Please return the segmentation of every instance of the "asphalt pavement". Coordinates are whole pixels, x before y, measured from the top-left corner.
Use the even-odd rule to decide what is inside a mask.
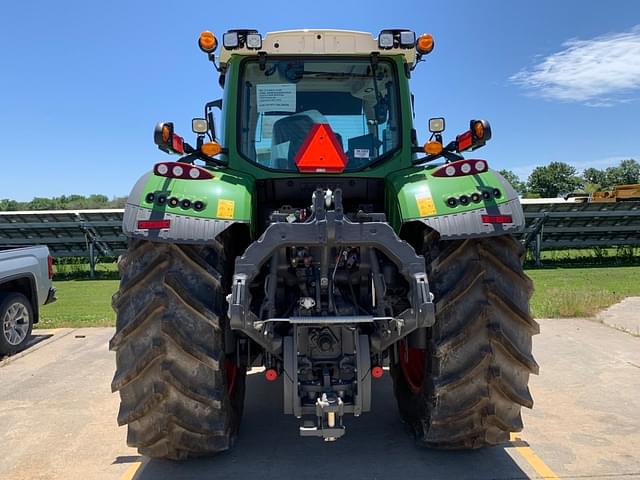
[[[115,424],[119,398],[109,390],[114,367],[114,355],[106,347],[114,329],[101,328],[36,331],[36,339],[29,350],[0,362],[0,479],[160,479],[256,478],[263,479],[309,478],[392,479],[399,478],[458,479],[597,478],[640,478],[640,337],[594,320],[578,319],[541,319],[541,334],[534,339],[534,352],[540,365],[540,374],[529,382],[536,402],[533,410],[524,412],[525,429],[504,446],[468,452],[444,452],[417,448],[399,420],[388,373],[373,385],[373,411],[358,418],[347,417],[347,435],[334,443],[298,436],[298,420],[282,414],[282,383],[268,383],[259,372],[248,377],[245,410],[240,437],[233,450],[213,458],[175,462],[144,459],[126,445],[126,431]]]

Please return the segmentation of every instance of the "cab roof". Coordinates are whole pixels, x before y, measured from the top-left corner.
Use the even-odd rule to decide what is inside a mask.
[[[223,67],[227,64],[233,55],[254,56],[263,51],[268,55],[369,55],[373,52],[377,52],[381,55],[393,55],[402,54],[407,64],[414,66],[417,60],[417,53],[415,48],[380,48],[378,40],[371,33],[365,32],[330,29],[303,29],[267,33],[263,38],[261,48],[257,49],[248,48],[246,44],[230,49],[222,46],[219,59]]]

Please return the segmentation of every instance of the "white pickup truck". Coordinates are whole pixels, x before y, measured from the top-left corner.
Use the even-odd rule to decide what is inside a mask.
[[[55,290],[52,285],[53,270],[52,259],[46,246],[35,246],[22,248],[0,248],[0,356],[15,353],[25,344],[29,337],[34,323],[38,323],[40,306],[56,301]]]

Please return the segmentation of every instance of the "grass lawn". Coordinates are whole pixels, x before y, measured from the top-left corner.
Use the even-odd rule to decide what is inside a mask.
[[[542,269],[530,269],[525,272],[534,280],[535,291],[531,304],[533,315],[538,318],[551,317],[584,317],[593,316],[599,311],[629,296],[640,296],[640,266],[634,266],[622,267],[568,268]]]
[[[118,287],[119,280],[76,280],[58,281],[54,280],[58,299],[55,303],[41,307],[40,322],[34,326],[38,328],[110,326],[115,325],[115,314],[111,307],[111,297]]]
[[[573,317],[592,316],[600,310],[617,302],[628,296],[640,296],[640,266],[625,267],[561,268],[547,269],[530,269],[526,272],[534,281],[535,291],[531,304],[533,315],[538,318],[549,317]],[[41,311],[41,319],[37,327],[42,328],[102,326],[114,326],[115,315],[111,307],[111,297],[118,287],[118,280],[70,280],[54,282],[58,292],[58,301],[51,305],[44,306]]]

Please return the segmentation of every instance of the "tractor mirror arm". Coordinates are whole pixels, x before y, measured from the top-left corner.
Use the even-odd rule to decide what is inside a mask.
[[[204,162],[208,166],[224,166],[228,165],[228,162],[212,157],[210,157],[195,149],[193,151],[182,157],[177,161],[181,163],[193,164],[195,160],[200,160]],[[220,153],[227,153],[227,149],[223,149]]]
[[[492,135],[491,128],[489,122],[485,120],[471,120],[469,129],[461,134],[457,135],[455,139],[441,149],[439,153],[432,154],[414,160],[412,164],[420,164],[432,161],[440,157],[444,157],[450,162],[456,161],[465,159],[460,153],[468,150],[472,151],[477,149],[483,147]],[[414,153],[421,150],[420,147],[414,147]],[[436,137],[437,142],[441,142],[441,137]]]
[[[416,165],[427,163],[436,160],[441,157],[444,157],[447,161],[451,162],[461,160],[465,158],[457,152],[457,142],[454,140],[445,146],[440,153],[436,154],[428,155],[424,157],[418,158],[413,161],[413,164]],[[424,151],[421,146],[419,151]]]

